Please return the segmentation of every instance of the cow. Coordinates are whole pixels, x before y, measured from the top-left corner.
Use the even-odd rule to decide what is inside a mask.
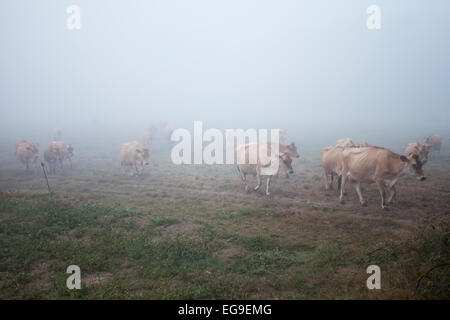
[[[163,132],[164,138],[169,146],[171,143],[171,136],[174,130],[174,129],[171,128],[166,126],[165,128],[164,126]]]
[[[142,143],[142,144],[145,148],[149,148],[152,142],[152,135],[150,131],[146,132],[143,132],[141,135],[140,139]]]
[[[354,147],[356,146],[353,141],[349,138],[341,138],[343,139],[339,139],[335,142],[334,146],[349,147]]]
[[[414,154],[418,155],[423,165],[428,161],[428,154],[431,146],[422,144],[420,142],[416,141],[414,142],[409,143],[405,149],[405,155]]]
[[[131,142],[127,142],[122,145],[120,152],[120,158],[121,166],[130,167],[134,166],[136,171],[135,175],[138,175],[142,173],[144,166],[149,164],[149,149],[144,147],[137,141],[133,141]]]
[[[37,161],[39,158],[39,144],[33,144],[24,139],[18,139],[16,142],[16,150],[15,154],[18,158],[26,167],[26,171],[30,171],[30,165],[34,170],[36,167]]]
[[[338,185],[338,189],[339,191],[341,182],[342,162],[342,151],[346,148],[341,146],[328,146],[323,149],[321,153],[322,157],[322,164],[324,176],[325,185],[325,189],[328,190],[333,188],[333,183],[334,177],[337,177]]]
[[[280,143],[285,144],[287,140],[287,134],[286,130],[281,129],[279,132],[279,139]]]
[[[283,151],[279,144],[267,142],[259,142],[261,143],[242,144],[235,149],[238,162],[237,165],[237,169],[240,175],[246,191],[248,192],[249,188],[246,182],[246,175],[249,174],[255,175],[257,179],[257,185],[254,189],[256,192],[261,186],[261,176],[267,176],[266,187],[266,195],[270,196],[269,187],[272,176],[277,174],[280,166],[290,174],[293,174],[292,161],[288,151]],[[256,160],[256,163],[251,163],[252,159],[250,152],[256,152],[256,154],[252,154]],[[268,159],[260,159],[259,153],[267,155]],[[278,165],[275,169],[271,167],[275,164],[274,157],[278,160]]]
[[[362,148],[365,147],[373,147],[373,145],[369,143],[364,141],[365,142],[360,142],[356,144],[356,147]]]
[[[341,181],[341,173],[342,169],[341,162],[342,152],[344,148],[351,148],[356,147],[353,141],[349,138],[344,138],[336,140],[334,146],[328,146],[321,150],[322,161],[322,165],[324,172],[325,189],[328,190],[333,188],[333,183],[334,177],[337,177],[338,190],[340,189]]]
[[[58,128],[57,128],[53,130],[53,136],[52,134],[53,140],[54,141],[60,141],[62,138],[62,130]]]
[[[48,163],[50,172],[56,172],[57,163],[61,167],[59,168],[63,169],[63,164],[65,160],[69,161],[71,169],[72,167],[72,162],[71,158],[73,157],[73,148],[71,144],[67,144],[62,141],[52,141],[47,147],[44,152],[44,160]]]
[[[440,152],[442,144],[442,139],[440,135],[436,134],[435,134],[425,138],[425,145],[430,146],[429,151],[433,153],[438,152]]]
[[[292,143],[288,144],[289,145],[279,144],[280,152],[287,152],[292,160],[292,158],[298,158],[300,157],[294,142],[290,142]],[[282,166],[282,167],[285,172],[285,177],[289,179],[289,175],[288,171],[285,166]]]
[[[343,197],[346,181],[349,179],[356,182],[356,189],[360,202],[362,206],[367,206],[367,202],[363,199],[360,186],[361,182],[376,182],[381,198],[381,207],[386,210],[388,205],[396,197],[396,190],[395,185],[400,177],[408,173],[415,175],[419,181],[423,181],[427,178],[424,175],[421,162],[418,155],[414,154],[410,154],[406,156],[397,154],[385,148],[379,147],[368,147],[366,148],[347,148],[343,150],[342,157],[342,183],[340,193],[340,202],[343,203]],[[388,198],[386,202],[386,190],[388,194]]]

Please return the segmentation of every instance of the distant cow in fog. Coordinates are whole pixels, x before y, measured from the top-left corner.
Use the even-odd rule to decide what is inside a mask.
[[[356,146],[353,141],[349,138],[341,138],[343,139],[339,139],[335,142],[334,146],[347,147],[354,147]]]
[[[440,135],[436,134],[430,136],[425,138],[425,145],[429,146],[430,147],[429,151],[434,153],[435,152],[440,152],[442,144],[442,139]]]
[[[168,145],[169,144],[170,146],[171,142],[171,136],[174,130],[174,129],[171,128],[167,126],[165,128],[164,126],[163,132],[164,138]]]
[[[67,144],[62,141],[52,141],[47,147],[44,152],[44,160],[48,163],[50,172],[56,172],[57,163],[61,167],[59,168],[63,169],[63,164],[65,160],[69,161],[71,169],[72,167],[72,162],[71,158],[73,157],[73,147],[69,144]]]
[[[237,169],[239,172],[246,191],[250,190],[246,182],[246,175],[249,174],[255,175],[257,179],[257,185],[254,189],[256,192],[261,186],[261,176],[267,176],[266,187],[266,195],[270,195],[269,188],[272,176],[277,174],[280,166],[291,175],[293,173],[292,164],[291,166],[292,160],[288,152],[282,148],[280,148],[280,145],[275,143],[256,143],[239,145],[236,149],[236,155],[238,160]],[[278,166],[274,172],[268,169],[274,164],[272,163],[273,159],[269,156],[277,157],[279,162]],[[259,152],[265,152],[268,156],[267,161],[260,160]],[[257,163],[250,163],[251,158],[250,156],[250,152],[256,152],[255,157]],[[245,160],[243,164],[239,163],[239,159]]]
[[[145,148],[149,148],[152,142],[152,135],[149,130],[149,132],[145,132],[141,134],[140,141],[141,139],[142,144]]]
[[[61,141],[62,137],[62,130],[58,128],[57,128],[53,130],[53,136],[52,134],[53,140],[54,141]]]
[[[121,166],[134,167],[136,171],[136,175],[142,173],[144,165],[148,165],[149,159],[149,149],[144,147],[136,141],[131,141],[133,142],[128,142],[123,144],[120,151],[120,156]]]
[[[418,158],[421,160],[422,164],[425,164],[428,160],[428,155],[430,147],[430,146],[419,143],[421,142],[416,141],[415,142],[409,143],[406,148],[405,151],[405,155],[414,154],[415,154],[420,157]]]
[[[396,194],[395,185],[400,177],[409,172],[414,175],[421,181],[425,180],[424,174],[422,168],[422,163],[417,155],[413,154],[406,156],[397,154],[387,149],[379,147],[370,147],[366,148],[347,148],[343,150],[342,165],[342,182],[340,196],[340,201],[343,202],[343,192],[347,180],[350,179],[356,182],[356,189],[361,205],[366,206],[367,204],[362,195],[360,187],[361,182],[375,182],[379,190],[381,197],[381,207],[386,208],[389,203],[393,200]],[[388,194],[388,198],[386,202],[386,190]]]
[[[18,158],[26,167],[26,171],[30,171],[30,165],[34,170],[36,167],[37,161],[39,157],[39,144],[33,144],[29,142],[24,139],[18,139],[16,142],[16,151],[15,153]]]
[[[279,132],[279,141],[281,144],[285,144],[287,140],[287,134],[286,130],[281,129]]]
[[[373,147],[373,145],[367,142],[360,142],[355,146],[360,148],[367,147]]]

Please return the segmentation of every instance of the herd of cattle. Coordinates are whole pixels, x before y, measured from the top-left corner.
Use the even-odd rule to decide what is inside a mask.
[[[338,139],[334,145],[325,147],[321,153],[325,187],[326,191],[333,187],[333,182],[336,178],[340,201],[343,203],[344,189],[348,181],[354,182],[361,205],[368,205],[361,194],[361,182],[376,183],[381,197],[381,207],[386,208],[396,196],[396,190],[395,185],[400,177],[407,173],[414,175],[421,181],[426,179],[423,172],[423,165],[428,161],[428,157],[431,152],[441,151],[442,139],[439,135],[433,135],[426,138],[423,144],[418,141],[407,144],[404,155],[397,154],[386,148],[374,146],[366,142],[355,144],[350,138]],[[293,173],[292,158],[300,158],[294,142],[288,145],[281,143],[266,142],[240,145],[235,149],[237,158],[246,159],[245,164],[238,164],[237,168],[246,191],[250,190],[245,179],[248,174],[256,176],[257,184],[255,191],[261,187],[261,176],[267,176],[265,193],[270,196],[269,185],[273,176],[278,176],[278,169],[282,168],[287,178]],[[151,126],[148,131],[141,135],[141,142],[135,141],[124,143],[120,150],[120,162],[122,166],[132,168],[137,175],[141,173],[144,166],[149,163],[149,149],[155,132],[159,126],[164,139],[169,142],[173,131],[166,123],[162,123],[157,126]],[[48,165],[50,174],[56,172],[57,167],[63,168],[63,162],[68,161],[72,167],[73,146],[60,141],[52,141],[44,151],[44,159]],[[26,167],[27,171],[36,166],[39,158],[39,144],[33,144],[24,139],[17,139],[15,155]],[[263,163],[259,158],[253,165],[248,162],[250,149],[259,152],[261,148],[268,154],[272,154],[270,150],[275,150],[274,154],[278,159],[279,166],[276,171],[268,174],[263,170],[268,167],[271,163]],[[54,134],[55,139],[61,138],[61,131],[57,130]]]

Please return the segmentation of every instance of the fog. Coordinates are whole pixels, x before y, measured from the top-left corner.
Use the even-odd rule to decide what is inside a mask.
[[[0,0],[0,138],[2,151],[13,153],[14,139],[22,137],[48,144],[55,128],[62,128],[65,137],[80,150],[95,142],[119,149],[119,141],[135,139],[153,123],[166,120],[171,127],[193,130],[193,120],[203,120],[205,128],[281,128],[287,131],[288,139],[296,141],[300,151],[315,152],[341,137],[396,148],[434,133],[442,134],[445,144],[449,137],[450,99],[450,34],[448,24],[449,1],[372,1],[226,0],[105,1],[79,0]],[[370,30],[366,27],[367,7],[375,3],[381,7],[381,30]],[[68,30],[66,8],[73,3],[81,8],[81,30]]]

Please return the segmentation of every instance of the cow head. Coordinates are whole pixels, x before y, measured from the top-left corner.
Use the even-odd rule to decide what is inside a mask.
[[[408,167],[411,174],[415,175],[419,181],[423,181],[427,178],[424,176],[423,169],[423,165],[418,155],[410,153],[409,155],[405,156],[402,155],[400,158],[403,162],[406,162]]]
[[[293,174],[294,172],[292,166],[292,160],[288,152],[284,152],[279,155],[281,161],[281,165],[284,169],[284,170],[289,172],[289,174]]]
[[[136,151],[141,161],[146,165],[150,164],[149,163],[149,149],[147,148],[143,148],[141,149],[137,149]]]
[[[299,153],[298,155],[297,149],[294,142],[291,142],[291,144],[287,145],[287,148],[289,151],[290,156],[294,158],[299,158]]]

